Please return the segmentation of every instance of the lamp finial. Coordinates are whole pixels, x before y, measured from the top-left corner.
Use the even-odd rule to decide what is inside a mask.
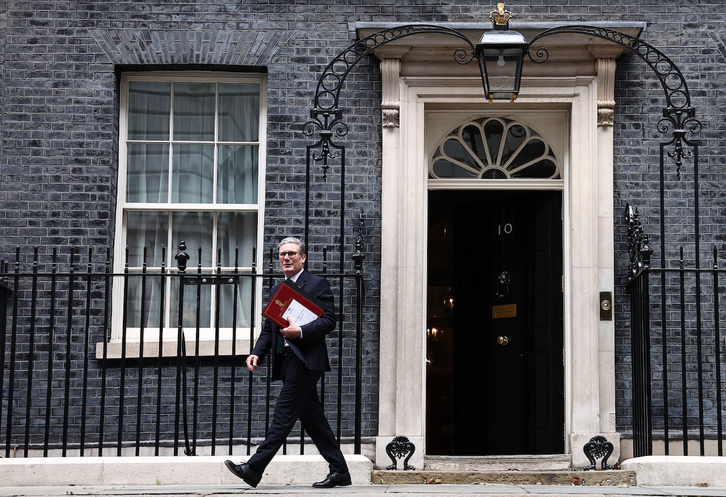
[[[490,12],[490,19],[492,22],[495,29],[508,29],[508,25],[509,21],[512,17],[512,13],[504,8],[505,3],[497,3],[497,10]]]

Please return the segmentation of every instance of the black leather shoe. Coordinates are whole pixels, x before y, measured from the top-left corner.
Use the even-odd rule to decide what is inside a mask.
[[[225,464],[228,469],[238,477],[242,479],[249,485],[252,487],[256,487],[260,481],[263,476],[256,471],[246,463],[239,465],[234,464],[232,461],[226,459]]]
[[[332,488],[338,486],[348,486],[352,484],[351,477],[349,472],[342,473],[330,472],[327,477],[323,481],[314,483],[312,486],[316,488]]]

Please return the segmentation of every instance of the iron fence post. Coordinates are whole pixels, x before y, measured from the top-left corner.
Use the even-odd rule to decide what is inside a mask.
[[[359,228],[355,246],[356,250],[352,257],[355,265],[356,299],[356,373],[355,418],[354,453],[361,454],[362,431],[362,340],[363,298],[364,293],[363,276],[363,263],[365,256],[362,251],[364,240],[364,221],[363,212],[361,211],[359,222]]]
[[[182,240],[179,244],[179,252],[174,256],[177,262],[179,277],[178,312],[177,341],[177,359],[175,409],[174,455],[178,455],[179,426],[181,414],[179,410],[183,409],[184,431],[186,452],[190,452],[186,419],[187,414],[186,406],[182,399],[182,393],[186,395],[186,374],[184,370],[185,354],[185,340],[183,328],[183,318],[185,275],[186,274],[187,262],[190,258],[186,251],[186,243]]]

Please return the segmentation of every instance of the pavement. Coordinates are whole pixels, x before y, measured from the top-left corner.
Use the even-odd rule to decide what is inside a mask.
[[[396,497],[412,497],[427,494],[435,496],[517,496],[530,495],[553,496],[726,496],[726,457],[694,457],[650,456],[623,462],[622,469],[610,471],[439,471],[394,471],[374,470],[371,460],[361,455],[346,456],[354,485],[329,489],[312,489],[311,482],[321,479],[328,469],[323,457],[315,455],[288,455],[277,457],[267,468],[261,484],[254,490],[226,469],[223,463],[228,456],[182,457],[47,457],[0,459],[0,497],[45,497],[89,495],[117,497],[159,496],[194,497],[224,497],[232,495],[276,495],[376,497],[394,493]]]
[[[398,497],[409,497],[425,495],[448,496],[517,496],[526,495],[571,496],[585,497],[592,496],[726,496],[726,487],[627,486],[597,486],[470,484],[357,485],[328,489],[315,489],[308,485],[267,485],[263,483],[254,489],[244,485],[160,485],[150,486],[146,485],[68,486],[0,486],[0,497],[13,497],[17,496],[38,497],[92,495],[120,497],[153,496],[173,495],[177,497],[192,497],[201,496],[208,497],[236,495],[301,495],[307,497],[341,495],[348,497],[374,497],[392,494]]]

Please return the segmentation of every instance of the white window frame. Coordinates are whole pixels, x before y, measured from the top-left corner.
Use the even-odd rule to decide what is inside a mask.
[[[266,101],[267,78],[265,74],[190,71],[176,72],[165,71],[161,72],[132,72],[122,74],[120,85],[119,128],[119,158],[114,259],[114,274],[124,273],[125,267],[127,236],[127,213],[135,211],[189,212],[244,212],[257,214],[256,246],[262,248],[265,190],[267,106]],[[128,144],[135,142],[128,139],[128,117],[129,83],[133,81],[167,82],[234,83],[259,83],[259,136],[256,142],[234,143],[244,145],[253,144],[258,146],[258,171],[257,204],[183,203],[146,203],[126,202]],[[122,340],[123,324],[123,281],[117,277],[115,281],[112,300],[111,339],[105,348],[106,357],[137,357],[141,354],[140,339],[140,328],[127,327],[125,341]],[[232,328],[219,328],[219,343],[216,342],[216,331],[212,319],[210,327],[200,329],[199,355],[213,355],[217,349],[220,355],[232,354]],[[153,357],[159,355],[159,326],[144,328],[143,357]],[[178,327],[166,327],[163,331],[163,356],[177,356]],[[250,327],[237,327],[235,354],[248,354],[250,350]],[[178,251],[179,240],[171,240],[167,247],[167,273],[179,273],[174,256]],[[196,327],[184,327],[187,354],[194,354],[196,346]],[[211,266],[201,268],[205,274],[216,270],[217,251],[213,244],[217,236],[216,223],[212,235],[213,245]],[[187,247],[187,252],[192,258],[186,273],[192,275],[197,272],[196,257],[196,247]],[[261,285],[257,284],[254,298],[254,313],[258,315],[261,308]],[[98,358],[104,356],[104,344],[98,343],[96,353]],[[252,267],[240,265],[237,269],[241,273],[251,273]],[[165,307],[168,313],[171,287],[168,283]],[[159,274],[159,268],[147,268],[148,274]],[[227,143],[218,141],[215,130],[215,164],[217,145]],[[255,319],[255,338],[259,332],[259,319]],[[141,272],[141,267],[128,267],[130,272]],[[196,286],[187,286],[187,291],[196,291]],[[232,271],[233,267],[222,267],[222,271]]]

